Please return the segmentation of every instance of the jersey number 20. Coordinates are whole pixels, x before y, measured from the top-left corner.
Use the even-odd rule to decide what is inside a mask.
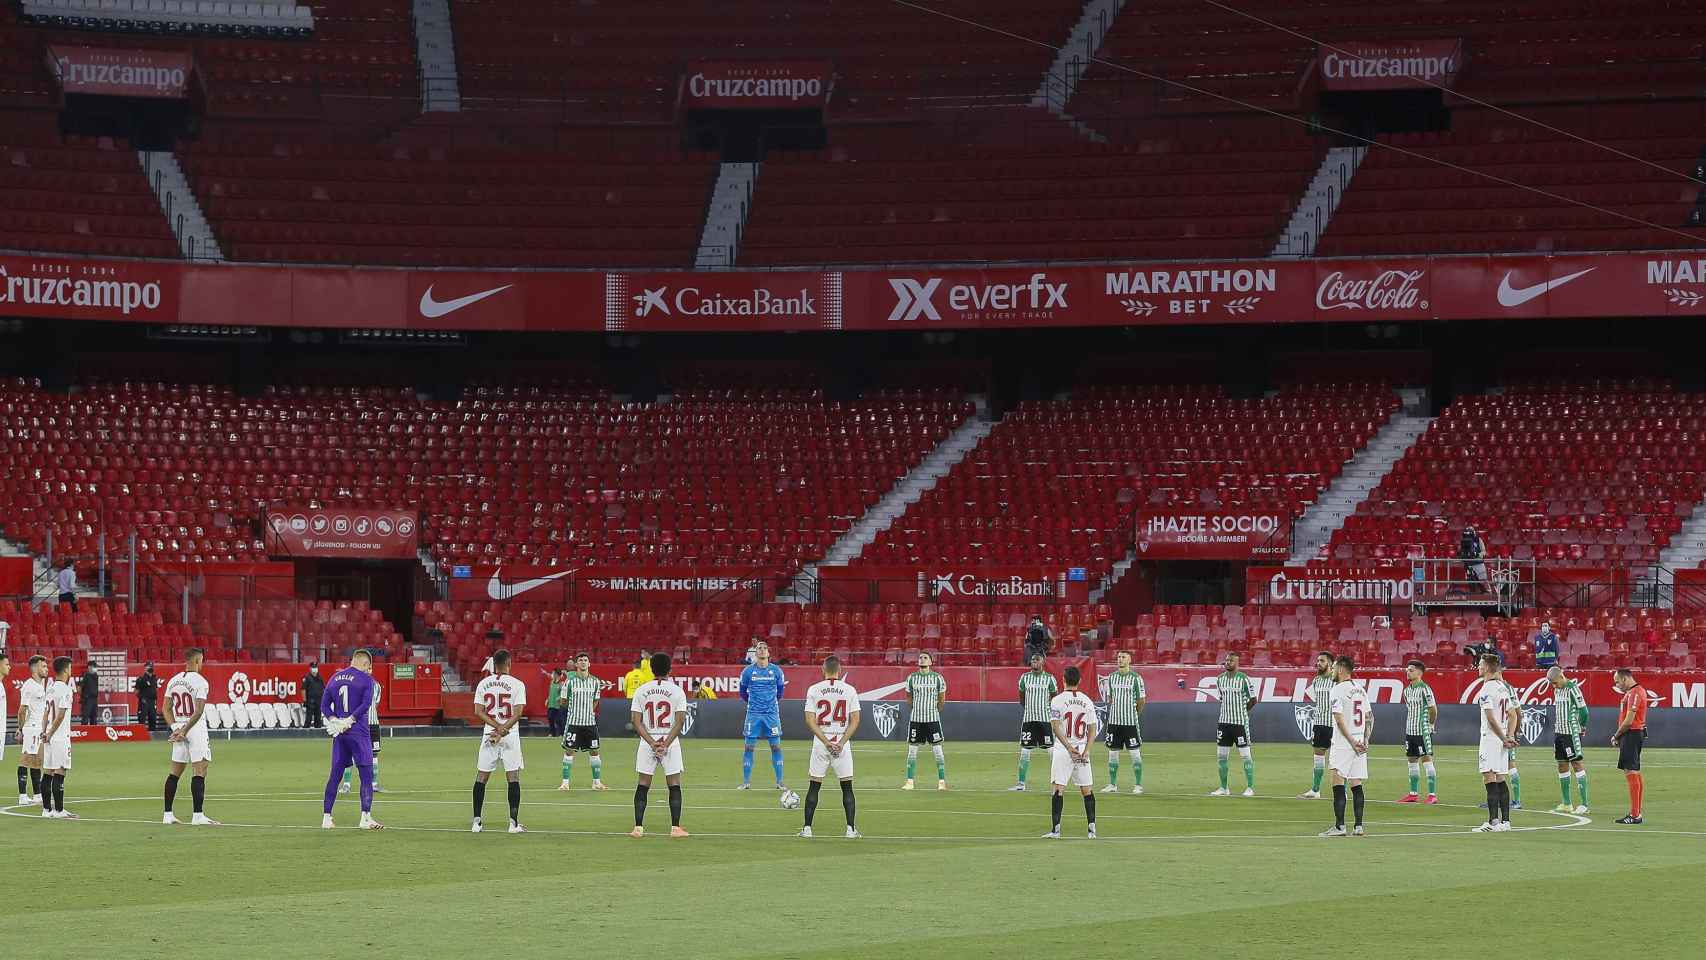
[[[179,721],[187,720],[194,712],[194,705],[192,693],[181,691],[171,694],[172,711]]]

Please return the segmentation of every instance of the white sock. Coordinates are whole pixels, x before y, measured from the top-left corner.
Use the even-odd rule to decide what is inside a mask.
[[[1437,775],[1436,767],[1434,762],[1430,760],[1423,765],[1423,771],[1428,778],[1435,778]]]
[[[909,744],[907,751],[907,758],[909,762],[916,761],[918,754],[918,748],[916,744]]]
[[[1421,765],[1413,762],[1408,764],[1408,773],[1411,778],[1419,778],[1421,773]]]
[[[1217,755],[1219,759],[1224,760],[1228,759],[1230,756],[1231,748],[1222,746],[1217,748]]]
[[[945,760],[943,747],[940,745],[932,745],[933,757],[938,764],[944,764]]]
[[[1252,755],[1251,748],[1246,746],[1238,748],[1241,759],[1247,762],[1252,760]]]
[[[1134,765],[1142,764],[1142,758],[1140,749],[1134,748],[1129,751],[1130,758]]]
[[[1326,765],[1326,757],[1323,755],[1314,755],[1312,767],[1316,770],[1324,769]]]

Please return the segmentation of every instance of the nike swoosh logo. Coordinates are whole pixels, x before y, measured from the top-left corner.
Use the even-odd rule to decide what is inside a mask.
[[[1514,288],[1510,285],[1511,272],[1507,271],[1502,280],[1497,293],[1497,300],[1503,307],[1514,307],[1522,305],[1549,291],[1574,280],[1590,272],[1596,268],[1588,268],[1581,271],[1522,288]]]
[[[487,592],[490,599],[500,601],[513,599],[518,596],[576,572],[577,568],[573,568],[543,577],[520,581],[510,584],[503,584],[499,573],[494,573],[487,584]]]
[[[439,318],[509,289],[514,284],[507,284],[502,286],[462,297],[446,301],[438,301],[433,298],[433,288],[431,284],[423,294],[419,306],[421,314],[428,318]]]

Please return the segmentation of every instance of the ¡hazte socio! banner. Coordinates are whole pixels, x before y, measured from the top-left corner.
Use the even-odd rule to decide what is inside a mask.
[[[1207,559],[1238,560],[1257,558],[1283,558],[1289,555],[1291,544],[1291,522],[1288,516],[1272,512],[1181,510],[1143,510],[1138,513],[1135,524],[1137,559],[1142,560]]]
[[[193,59],[188,52],[105,48],[54,44],[47,47],[47,60],[50,70],[58,80],[64,93],[71,94],[170,99],[183,99],[189,92],[189,79],[193,71]]]
[[[269,555],[383,559],[415,559],[419,545],[418,515],[411,511],[332,507],[314,508],[290,505],[274,505],[267,510],[266,544]]]
[[[480,271],[244,265],[0,255],[0,313],[30,317],[184,324],[229,324],[232,303],[242,303],[244,325],[397,329],[680,332],[684,331],[945,330],[1009,327],[1238,324],[1667,316],[1706,316],[1706,255],[1692,252],[1148,263],[1111,267],[947,268],[733,272],[620,272]]]

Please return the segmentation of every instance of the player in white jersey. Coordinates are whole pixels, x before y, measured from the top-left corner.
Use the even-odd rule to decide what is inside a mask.
[[[511,658],[509,651],[500,649],[491,658],[493,672],[480,681],[474,695],[474,715],[483,725],[483,735],[477,756],[476,779],[473,788],[473,816],[471,832],[483,833],[482,814],[487,782],[498,764],[502,763],[506,774],[510,833],[517,834],[526,832],[518,820],[521,795],[520,774],[524,767],[520,735],[517,728],[525,712],[527,697],[525,683],[510,674]]]
[[[1510,831],[1511,796],[1508,779],[1511,768],[1511,751],[1515,748],[1520,712],[1511,695],[1511,688],[1502,680],[1502,665],[1496,653],[1482,656],[1479,665],[1481,688],[1476,701],[1480,716],[1479,766],[1487,792],[1488,822],[1473,829],[1481,833]]]
[[[1348,788],[1354,811],[1355,822],[1350,835],[1364,837],[1365,783],[1368,771],[1368,745],[1374,725],[1372,702],[1365,688],[1353,680],[1355,663],[1348,655],[1335,658],[1333,669],[1334,683],[1329,699],[1333,731],[1328,753],[1328,766],[1332,774],[1333,802],[1336,825],[1319,835],[1323,837],[1342,837],[1347,835],[1344,825]]]
[[[1096,818],[1093,774],[1088,751],[1097,734],[1099,723],[1094,701],[1078,688],[1082,678],[1080,669],[1074,666],[1063,671],[1066,689],[1051,700],[1049,707],[1054,744],[1051,750],[1051,782],[1053,786],[1051,798],[1052,828],[1043,838],[1059,839],[1065,788],[1068,783],[1078,786],[1082,796],[1088,823],[1088,838],[1096,839]]]
[[[28,660],[28,673],[19,691],[18,723],[20,739],[20,759],[18,771],[19,806],[41,805],[42,756],[42,732],[46,711],[46,691],[48,662],[44,656],[34,655]]]
[[[43,817],[54,819],[76,819],[75,815],[64,811],[64,785],[66,774],[71,768],[71,726],[70,717],[75,689],[70,681],[71,657],[60,656],[52,662],[52,678],[47,687],[47,708],[42,735],[42,765],[44,769],[43,792]]]
[[[648,661],[654,679],[641,684],[632,694],[630,720],[640,740],[636,756],[637,783],[634,798],[635,825],[630,835],[638,839],[644,836],[644,819],[650,786],[655,772],[661,765],[668,787],[668,799],[672,823],[671,838],[686,838],[689,834],[680,825],[682,810],[681,776],[683,767],[680,739],[688,710],[686,695],[676,683],[667,679],[672,665],[671,656],[655,652]]]
[[[855,825],[854,767],[851,740],[860,724],[861,708],[857,690],[841,678],[841,662],[833,655],[825,660],[823,668],[824,679],[809,688],[805,700],[805,720],[813,739],[808,771],[810,783],[804,805],[804,825],[798,836],[810,838],[823,777],[832,769],[840,783],[846,823],[846,839],[858,839],[862,837]]]
[[[201,648],[190,648],[186,653],[184,670],[173,676],[165,686],[164,707],[166,723],[170,729],[171,755],[170,772],[164,783],[164,803],[163,824],[178,824],[173,808],[177,787],[187,765],[192,773],[191,785],[193,806],[192,825],[219,825],[204,814],[205,780],[211,756],[208,728],[204,715],[209,691],[208,682],[201,672],[205,653]]]
[[[3,646],[9,625],[0,619],[0,766],[3,766],[3,759],[6,742],[9,716],[9,685],[10,659]],[[26,768],[20,764],[17,769],[20,800],[21,806],[27,796],[26,790],[27,778]]]

